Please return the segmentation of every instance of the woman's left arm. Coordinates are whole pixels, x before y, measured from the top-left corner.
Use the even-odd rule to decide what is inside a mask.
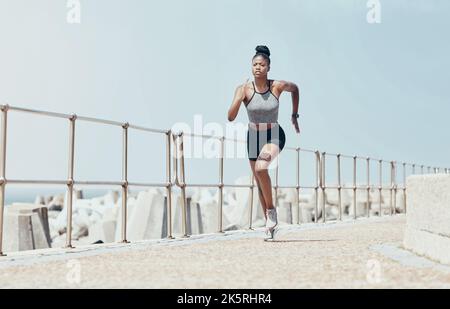
[[[284,91],[289,92],[291,92],[292,102],[292,115],[298,114],[299,102],[299,90],[298,86],[294,83],[287,81],[285,81],[281,80],[277,82],[280,94]],[[299,125],[298,124],[297,117],[293,116],[291,116],[291,121],[294,126],[297,133],[300,133]]]

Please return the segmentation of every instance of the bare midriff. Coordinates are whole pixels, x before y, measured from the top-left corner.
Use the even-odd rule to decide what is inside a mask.
[[[273,127],[279,123],[255,123],[249,122],[249,127],[255,130],[261,131],[269,129]]]

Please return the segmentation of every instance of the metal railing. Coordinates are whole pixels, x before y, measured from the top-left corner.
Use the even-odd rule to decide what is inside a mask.
[[[186,187],[215,187],[219,188],[218,213],[218,232],[223,234],[223,191],[224,187],[249,188],[249,229],[253,229],[252,224],[254,181],[255,176],[251,175],[251,184],[224,184],[224,156],[225,140],[246,143],[246,141],[222,136],[203,135],[148,128],[131,124],[95,118],[78,116],[74,114],[66,114],[28,109],[4,105],[0,105],[1,115],[0,168],[0,255],[4,255],[2,251],[3,239],[3,218],[5,202],[5,188],[7,184],[40,184],[67,185],[67,199],[66,248],[73,248],[72,240],[73,188],[77,185],[99,186],[97,185],[120,186],[122,190],[121,242],[127,243],[127,198],[129,186],[144,187],[165,187],[167,196],[167,238],[174,238],[172,232],[172,189],[175,185],[180,188],[182,200],[182,231],[183,237],[188,237],[187,228],[187,210]],[[319,189],[324,197],[327,189],[338,189],[338,220],[342,220],[342,190],[353,190],[354,219],[357,219],[356,206],[357,189],[367,190],[367,206],[370,201],[370,188],[378,189],[380,198],[379,215],[382,216],[381,205],[382,190],[390,190],[390,214],[394,215],[396,207],[396,194],[400,189],[406,197],[406,166],[411,166],[413,175],[419,166],[423,175],[425,166],[429,172],[439,173],[442,168],[406,163],[402,163],[403,169],[403,186],[399,187],[396,180],[398,162],[372,158],[329,153],[305,149],[298,147],[285,147],[286,150],[292,150],[296,152],[296,186],[280,186],[278,177],[279,165],[276,166],[274,206],[278,206],[278,189],[285,188],[296,189],[297,224],[300,224],[300,192],[304,189],[313,189],[315,193],[315,201],[314,222],[318,222],[319,202]],[[69,143],[68,176],[67,180],[52,180],[6,179],[6,158],[8,118],[8,113],[12,111],[50,117],[67,119],[69,126]],[[79,121],[122,127],[122,181],[83,181],[74,179],[75,154],[75,140],[76,124]],[[166,135],[166,183],[141,183],[128,181],[128,135],[129,129]],[[185,180],[184,141],[184,135],[196,136],[203,138],[215,138],[220,140],[219,171],[219,183],[200,184],[196,183],[187,184]],[[313,153],[315,157],[315,186],[300,186],[300,156],[301,152]],[[341,186],[341,158],[349,158],[353,160],[353,186]],[[326,159],[329,155],[336,157],[337,167],[337,186],[326,186]],[[365,186],[357,186],[357,159],[366,161],[367,182]],[[370,183],[370,161],[378,161],[379,169],[379,181],[378,186]],[[383,186],[382,173],[383,164],[389,164],[391,172],[390,179],[390,187]],[[321,210],[322,214],[322,222],[326,222],[325,198],[322,198]],[[443,168],[444,173],[450,174],[450,168]],[[406,212],[406,198],[404,198],[403,208]],[[368,206],[366,216],[370,215]],[[172,143],[175,147],[172,154]],[[173,159],[173,167],[170,160]]]

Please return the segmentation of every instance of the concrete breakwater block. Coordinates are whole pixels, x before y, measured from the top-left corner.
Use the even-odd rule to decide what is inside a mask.
[[[104,210],[102,218],[93,223],[89,226],[89,230],[88,234],[90,243],[94,243],[100,241],[104,243],[111,243],[115,241],[115,236],[117,225],[117,214],[119,209],[111,207],[109,207]]]
[[[38,249],[47,248],[51,247],[51,242],[49,225],[48,220],[48,209],[44,205],[20,203],[14,203],[6,208],[4,220],[4,251],[18,251]]]
[[[139,192],[133,211],[129,214],[129,219],[127,224],[128,228],[127,234],[128,236],[128,240],[132,241],[150,239],[158,239],[162,237],[163,224],[164,220],[164,198],[160,192],[154,188],[152,188],[146,191]],[[120,230],[121,225],[117,225],[117,229]]]
[[[406,248],[418,254],[426,256],[434,260],[450,265],[450,175],[439,174],[433,175],[415,175],[407,178],[407,189],[406,193],[407,203],[407,211],[406,215],[407,221],[403,243]]]
[[[186,196],[186,233],[189,235],[193,235],[200,234],[204,233],[204,226],[202,214],[202,210],[199,203],[193,202],[191,197]],[[175,234],[182,234],[182,225],[183,215],[182,217],[183,200],[181,195],[177,195],[175,198],[175,202],[174,208],[172,212],[173,232]],[[163,237],[167,236],[164,229],[163,233]],[[168,225],[164,224],[164,228]],[[166,218],[166,213],[163,217]]]

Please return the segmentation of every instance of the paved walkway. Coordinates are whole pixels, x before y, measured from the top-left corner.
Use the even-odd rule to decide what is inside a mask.
[[[337,223],[309,224],[298,226],[286,226],[281,229],[276,242],[263,242],[263,231],[232,232],[221,235],[208,235],[170,241],[151,241],[122,245],[100,245],[66,251],[59,249],[44,250],[31,253],[16,253],[0,258],[0,286],[4,288],[215,288],[450,288],[450,266],[445,266],[415,255],[401,248],[405,219],[403,215],[391,217],[361,219]]]

